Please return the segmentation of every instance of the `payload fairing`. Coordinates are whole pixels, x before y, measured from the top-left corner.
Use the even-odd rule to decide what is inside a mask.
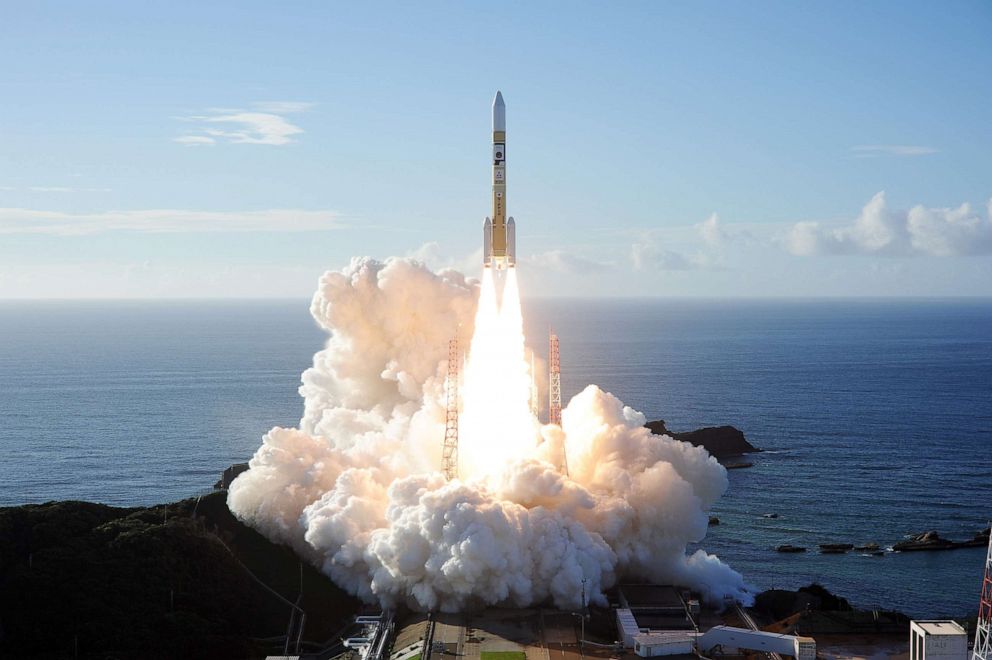
[[[512,217],[506,218],[506,143],[505,106],[501,93],[497,91],[492,108],[493,144],[492,152],[493,164],[492,197],[493,210],[491,218],[486,218],[484,225],[483,252],[484,266],[499,269],[515,267],[516,260],[515,237],[515,223]]]

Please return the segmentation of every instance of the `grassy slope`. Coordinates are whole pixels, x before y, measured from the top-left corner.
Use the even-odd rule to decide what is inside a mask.
[[[57,502],[0,509],[0,657],[73,657],[78,647],[79,657],[251,657],[282,649],[251,640],[285,634],[290,608],[254,583],[224,545],[251,571],[291,602],[300,593],[300,562],[290,549],[271,543],[236,520],[227,509],[223,491],[202,498],[148,508],[117,508],[83,502]],[[358,604],[315,570],[304,565],[301,607],[308,613],[304,639],[325,641],[353,614]]]

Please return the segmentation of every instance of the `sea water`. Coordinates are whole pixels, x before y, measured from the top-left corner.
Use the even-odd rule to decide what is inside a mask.
[[[892,544],[910,534],[934,529],[951,539],[971,538],[992,516],[992,300],[707,301],[703,300],[525,300],[528,343],[544,356],[549,326],[560,336],[564,400],[593,382],[674,431],[731,423],[765,452],[747,457],[755,466],[728,472],[730,488],[711,513],[721,519],[698,546],[723,558],[757,588],[795,588],[816,580],[859,606],[901,610],[915,616],[957,615],[976,610],[985,549],[914,553],[820,555],[818,543],[839,542]],[[227,465],[248,460],[269,427],[296,425],[302,413],[298,379],[326,338],[309,315],[307,301],[78,302],[1,302],[0,311],[0,506],[71,498],[121,505],[142,505],[181,499],[208,489]],[[807,554],[778,554],[773,548],[787,543],[811,548]]]

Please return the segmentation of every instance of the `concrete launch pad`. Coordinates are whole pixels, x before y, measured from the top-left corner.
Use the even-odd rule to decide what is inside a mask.
[[[490,609],[472,614],[437,614],[429,621],[418,616],[400,628],[390,660],[411,660],[417,655],[410,651],[415,641],[420,640],[420,660],[581,660],[586,657],[610,658],[617,657],[617,652],[579,647],[579,616],[568,612],[534,609]]]

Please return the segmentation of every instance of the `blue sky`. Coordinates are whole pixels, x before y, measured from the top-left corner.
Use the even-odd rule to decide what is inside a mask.
[[[323,270],[343,267],[353,255],[413,255],[437,267],[477,268],[482,219],[489,213],[490,102],[499,87],[507,102],[509,210],[517,218],[522,286],[531,294],[714,296],[992,295],[992,121],[992,5],[986,2],[510,3],[231,3],[35,2],[3,4],[0,22],[0,297],[307,297]]]

